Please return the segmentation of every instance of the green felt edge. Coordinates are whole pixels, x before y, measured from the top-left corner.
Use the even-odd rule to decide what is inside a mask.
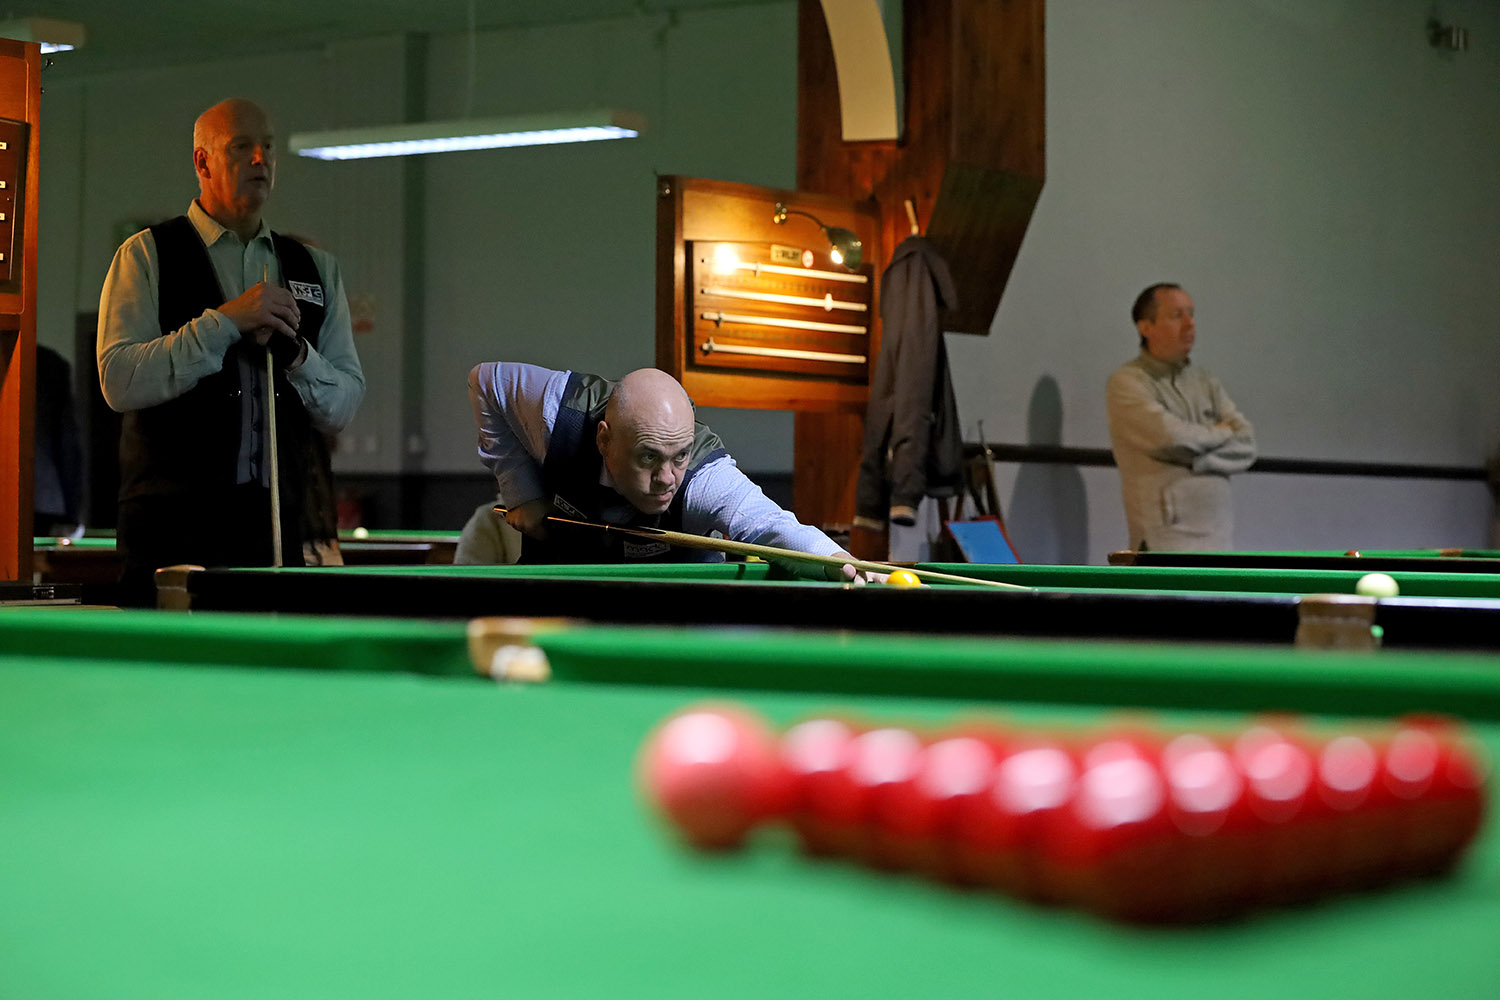
[[[1427,710],[1480,719],[1500,719],[1500,657],[1474,654],[1395,651],[1349,653],[1226,645],[883,635],[765,629],[701,629],[582,625],[536,638],[560,680],[595,683],[657,684],[981,699],[1372,714]],[[17,609],[0,617],[0,652],[37,657],[108,657],[118,661],[400,672],[473,678],[463,622],[263,615]]]
[[[14,608],[0,616],[0,653],[36,657],[105,657],[115,661],[346,670],[415,672],[424,674],[474,676],[467,653],[465,625],[461,622],[370,618],[329,618],[221,613],[174,614],[150,611],[102,611],[43,608]]]
[[[724,629],[709,634],[669,629],[590,629],[539,636],[556,678],[592,682],[692,685],[738,688],[1257,711],[1298,711],[1377,715],[1416,711],[1437,711],[1475,719],[1500,719],[1500,658],[1466,654],[1397,652],[1347,653],[1229,646],[865,635]]]

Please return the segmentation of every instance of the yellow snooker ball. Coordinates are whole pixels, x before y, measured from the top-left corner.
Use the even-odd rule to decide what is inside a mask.
[[[923,586],[922,582],[916,574],[907,570],[896,570],[887,576],[887,584],[899,587],[918,587]]]
[[[356,539],[368,539],[369,535],[369,531],[365,527],[361,526],[353,529],[352,533],[352,537]]]
[[[1399,595],[1399,586],[1396,580],[1386,573],[1369,573],[1361,577],[1358,581],[1355,588],[1356,594],[1375,597],[1395,597]]]

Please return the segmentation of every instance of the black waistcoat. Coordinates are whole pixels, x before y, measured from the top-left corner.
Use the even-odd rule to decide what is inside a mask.
[[[237,362],[244,351],[263,369],[264,353],[241,340],[230,348],[219,371],[203,378],[188,392],[158,405],[125,413],[120,443],[121,500],[151,496],[179,496],[234,487],[241,434],[241,387]],[[151,228],[158,256],[158,320],[163,336],[226,301],[207,251],[188,217],[180,216]],[[275,374],[279,466],[284,526],[299,525],[303,491],[302,454],[311,427],[308,415],[282,369]],[[275,233],[271,234],[284,285],[296,282],[322,290],[316,297],[328,300],[313,258],[303,244]],[[324,306],[298,295],[299,334],[315,348],[326,311]]]
[[[727,454],[719,438],[707,426],[697,422],[687,471],[666,512],[651,516],[634,509],[616,492],[600,483],[604,463],[596,443],[596,432],[616,383],[600,377],[573,372],[569,378],[550,436],[541,475],[546,496],[564,517],[599,522],[606,510],[630,509],[632,517],[625,524],[681,531],[686,486],[705,464]],[[545,543],[524,536],[521,562],[534,563],[697,562],[713,560],[717,555],[589,529],[570,529],[549,524],[549,539]]]

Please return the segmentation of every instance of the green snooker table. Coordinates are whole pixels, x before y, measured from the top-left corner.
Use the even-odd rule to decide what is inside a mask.
[[[1251,710],[1340,711],[1339,722],[1418,709],[1458,711],[1491,754],[1500,753],[1500,668],[1494,658],[1451,653],[1336,654],[1272,648],[875,637],[803,633],[588,627],[536,635],[554,670],[549,683],[506,686],[478,678],[469,665],[464,622],[21,610],[0,617],[0,996],[46,998],[283,997],[940,997],[984,995],[1113,998],[1316,996],[1490,998],[1500,977],[1500,835],[1490,822],[1457,872],[1219,925],[1146,929],[837,862],[808,861],[773,836],[742,853],[705,856],[680,849],[638,803],[631,774],[639,743],[656,722],[686,704],[730,695],[780,723],[836,708],[873,720],[941,722],[983,709],[1021,724],[1092,726],[1136,705],[1168,725],[1242,726]]]
[[[339,550],[345,554],[346,563],[355,565],[376,564],[415,564],[452,565],[460,532],[446,530],[389,529],[367,529],[362,536],[352,531],[339,531]]]
[[[1155,638],[1284,643],[1294,641],[1303,620],[1314,614],[1347,615],[1349,608],[1306,599],[1307,595],[1352,594],[1360,572],[974,564],[939,564],[929,568],[1018,586],[1010,591],[979,585],[939,585],[909,589],[800,580],[764,563],[576,566],[350,567],[282,570],[230,569],[163,571],[158,574],[159,604],[203,610],[471,617],[494,614],[568,616],[620,623],[709,623],[954,633]],[[1365,639],[1377,625],[1387,645],[1500,648],[1500,574],[1397,574],[1403,597],[1360,601]]]
[[[1284,570],[1314,569],[1355,570],[1366,572],[1500,573],[1500,550],[1450,548],[1446,549],[1282,551],[1228,551],[1214,552],[1140,551],[1123,550],[1110,553],[1109,564],[1119,566],[1165,566],[1189,568],[1258,568]]]

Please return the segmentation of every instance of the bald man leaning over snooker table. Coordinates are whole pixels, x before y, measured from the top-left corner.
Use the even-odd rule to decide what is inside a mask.
[[[606,524],[652,527],[703,535],[716,531],[729,539],[827,556],[851,556],[820,530],[802,523],[772,501],[739,470],[716,434],[695,419],[694,406],[680,383],[658,369],[639,369],[616,381],[593,375],[517,363],[495,362],[478,365],[469,374],[469,391],[478,430],[478,455],[495,476],[500,498],[510,509],[505,519],[523,534],[522,563],[573,563],[722,560],[723,555],[581,529],[561,529],[548,515]],[[804,575],[857,582],[882,578],[853,568],[787,561],[787,568]]]

